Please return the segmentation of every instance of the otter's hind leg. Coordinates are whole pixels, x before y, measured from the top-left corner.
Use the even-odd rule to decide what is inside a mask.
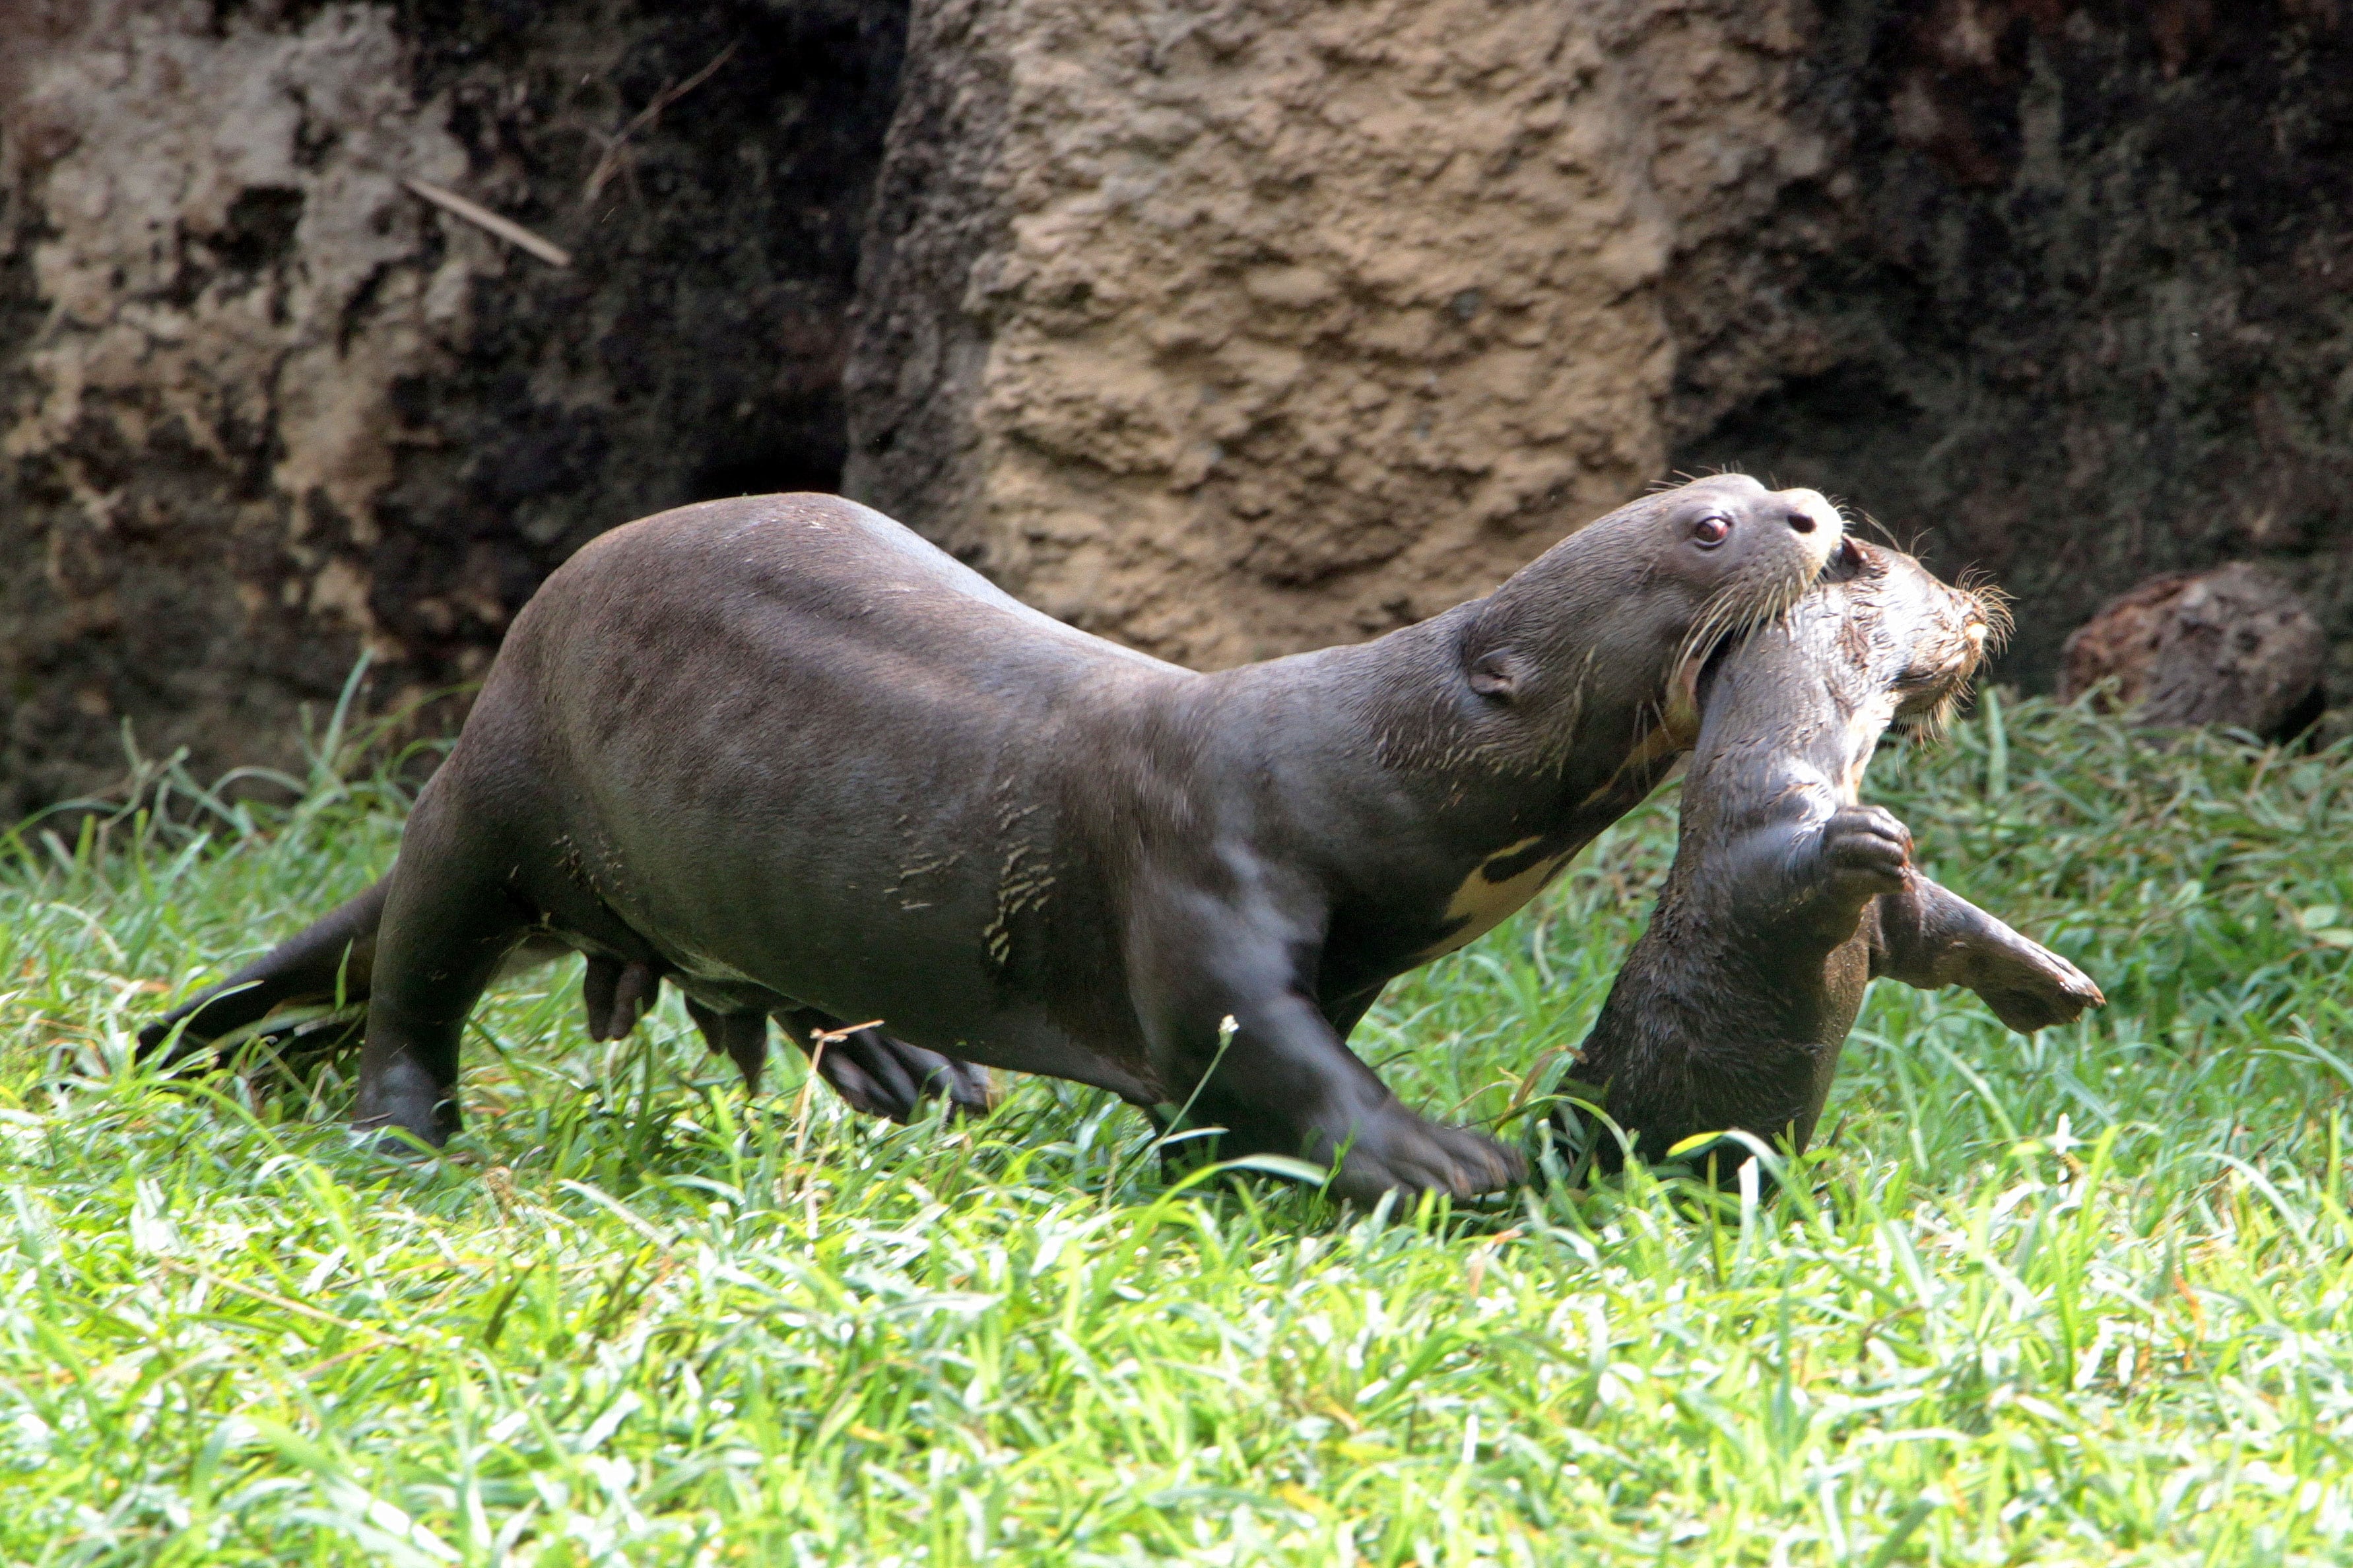
[[[2006,1026],[2023,1034],[2073,1021],[2088,1008],[2105,1004],[2101,989],[2075,965],[1916,871],[1910,871],[1902,890],[1875,899],[1863,928],[1871,948],[1871,972],[1926,990],[1957,984],[1977,993]]]
[[[841,1034],[843,1022],[813,1009],[797,1008],[776,1014],[796,1044],[814,1057],[818,1073],[856,1110],[903,1123],[915,1120],[924,1098],[944,1097],[958,1114],[985,1114],[996,1100],[987,1068],[909,1044],[871,1026]],[[814,1047],[819,1034],[829,1037],[821,1054]]]
[[[412,816],[390,882],[379,934],[360,1071],[355,1126],[401,1131],[437,1147],[459,1128],[461,1116],[455,1098],[462,1026],[482,992],[532,922],[501,873],[509,861],[456,818],[447,788],[429,788]]]

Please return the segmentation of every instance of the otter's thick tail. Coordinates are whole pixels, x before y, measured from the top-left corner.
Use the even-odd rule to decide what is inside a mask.
[[[367,1001],[370,992],[378,931],[389,883],[386,878],[259,959],[142,1029],[138,1047],[142,1058],[165,1049],[174,1061],[258,1023],[280,1008],[298,1006],[356,1007]]]
[[[347,1016],[370,999],[378,932],[389,885],[388,877],[240,971],[145,1026],[139,1035],[139,1055],[177,1062],[264,1021],[281,1007],[334,1009],[332,1023],[310,1017],[264,1038],[305,1053],[354,1044],[360,1024]],[[904,1122],[915,1119],[925,1098],[944,1095],[960,1114],[982,1114],[993,1107],[996,1094],[987,1069],[910,1045],[870,1026],[828,1036],[833,1048],[817,1054],[818,1072],[855,1109]],[[652,966],[592,958],[583,976],[590,1037],[607,1040],[628,1035],[658,995],[661,977]],[[756,1011],[727,1018],[690,1005],[711,1048],[733,1058],[750,1089],[756,1089],[766,1050],[766,1016]],[[521,942],[500,969],[503,977],[571,953],[571,948],[543,932]],[[798,1010],[789,1016],[787,1033],[806,1053],[819,1031],[840,1031],[840,1021]]]

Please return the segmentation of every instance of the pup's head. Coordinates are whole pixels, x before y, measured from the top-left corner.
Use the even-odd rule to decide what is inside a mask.
[[[1973,679],[2008,630],[2008,614],[1997,592],[1941,582],[1913,557],[1890,548],[1847,540],[1831,561],[1819,587],[1788,613],[1779,631],[1726,657],[1748,671],[1731,684],[1749,688],[1761,679],[1778,694],[1765,700],[1778,732],[1796,744],[1804,734],[1831,748],[1820,759],[1852,795],[1882,735],[1890,728],[1918,735],[1935,734],[1963,699]],[[1740,721],[1715,713],[1721,682],[1708,693],[1711,730],[1720,719],[1738,729]]]
[[[1915,558],[1891,548],[1846,541],[1826,574],[1825,600],[1843,600],[1845,622],[1839,642],[1861,694],[1884,692],[1892,700],[1888,721],[1900,731],[1933,736],[1948,720],[1985,662],[1999,648],[2010,629],[2010,616],[2000,590],[1965,579],[1957,585],[1940,581]]]

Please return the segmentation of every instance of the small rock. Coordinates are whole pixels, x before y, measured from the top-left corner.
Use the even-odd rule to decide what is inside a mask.
[[[2233,562],[2203,572],[2169,574],[2152,578],[2112,601],[2069,637],[2063,650],[2059,691],[2068,700],[2109,679],[2116,682],[2110,700],[2141,723],[2157,726],[2227,725],[2269,740],[2288,739],[2310,725],[2323,708],[2322,675],[2327,647],[2320,626],[2294,591],[2261,567]]]

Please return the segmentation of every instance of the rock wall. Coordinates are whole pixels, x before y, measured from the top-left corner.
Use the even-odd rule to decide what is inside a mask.
[[[1854,499],[1949,567],[1976,563],[2020,597],[2019,628],[2000,677],[2047,687],[2067,633],[2148,574],[2245,558],[2267,562],[2312,602],[2332,641],[2331,700],[2353,705],[2353,8],[2334,0],[2152,0],[2130,5],[2074,0],[1859,0],[1825,7],[1799,95],[1833,139],[1845,182],[1832,205],[1780,212],[1759,233],[1753,310],[1727,335],[1712,310],[1677,311],[1676,458],[1807,477]]]
[[[1565,532],[1675,469],[1732,465],[1848,496],[1949,570],[1982,566],[2023,601],[2006,679],[2047,683],[2066,631],[2144,576],[2253,556],[2297,584],[2331,637],[2333,700],[2353,698],[2353,5],[2321,0],[16,0],[0,6],[0,818],[120,776],[124,721],[150,754],[186,746],[199,773],[296,757],[301,709],[330,700],[363,648],[377,656],[376,709],[463,685],[544,573],[603,527],[708,494],[845,483],[1079,625],[1206,667],[1377,632],[1479,591]],[[406,177],[451,187],[570,250],[554,268],[417,199]]]
[[[1790,102],[1810,32],[1801,6],[1778,0],[1622,0],[1583,5],[1504,0],[922,0],[861,280],[861,330],[850,363],[851,486],[1057,616],[1187,662],[1219,665],[1386,630],[1481,590],[1567,531],[1662,475],[1678,357],[1665,283],[1677,257],[1754,226],[1789,184],[1822,175],[1828,143]]]
[[[207,5],[193,0],[26,0],[0,9],[0,817],[120,776],[123,720],[150,755],[185,745],[199,773],[296,756],[299,707],[331,701],[363,647],[381,660],[374,704],[386,708],[478,676],[507,619],[551,567],[600,529],[704,494],[836,484],[844,440],[839,384],[859,234],[893,93],[903,11],[841,0],[509,3]],[[554,268],[418,200],[405,177],[451,187],[571,249],[572,265]],[[649,120],[646,110],[716,60],[719,68]]]
[[[1476,589],[1670,469],[1735,466],[1845,495],[1948,570],[1982,566],[2023,601],[2006,679],[2047,684],[2066,631],[2148,573],[2252,554],[2286,568],[2320,606],[2336,647],[2336,697],[2353,697],[2352,443],[2353,19],[2337,0],[918,0],[904,97],[879,194],[850,372],[851,484],[1060,615],[1176,658],[1216,664],[1383,629]]]

